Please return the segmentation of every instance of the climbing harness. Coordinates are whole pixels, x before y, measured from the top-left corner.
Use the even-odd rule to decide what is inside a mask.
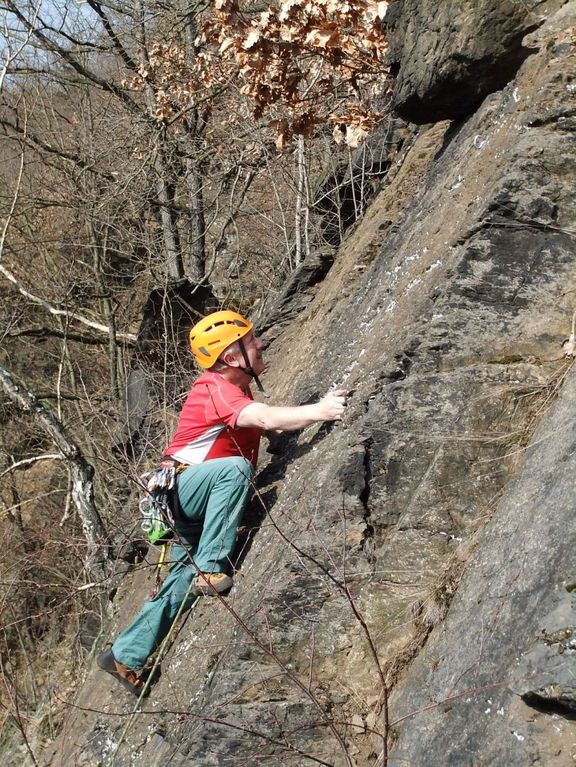
[[[140,476],[140,482],[144,490],[144,494],[139,503],[139,510],[142,518],[141,528],[146,535],[150,544],[161,547],[158,561],[154,570],[154,586],[150,595],[153,599],[158,593],[162,585],[165,566],[168,558],[168,551],[175,535],[174,524],[180,513],[177,486],[178,474],[188,467],[188,464],[181,463],[171,458],[166,458],[161,463],[159,467],[153,470],[146,472]]]
[[[141,528],[146,535],[150,544],[162,546],[174,537],[174,523],[179,511],[179,506],[177,488],[177,475],[189,466],[169,458],[162,461],[158,468],[140,475],[140,482],[144,490],[144,494],[139,503],[139,510],[142,518]]]

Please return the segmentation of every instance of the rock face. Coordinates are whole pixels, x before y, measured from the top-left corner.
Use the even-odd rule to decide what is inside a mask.
[[[432,637],[413,665],[392,704],[392,720],[398,721],[397,738],[390,764],[396,767],[409,763],[422,764],[425,753],[431,765],[503,765],[519,767],[529,764],[567,765],[573,753],[576,663],[574,577],[574,518],[576,450],[576,376],[572,373],[563,387],[560,399],[541,425],[525,455],[522,468],[478,540],[476,552],[466,570],[442,627]],[[534,713],[539,708],[555,724],[544,728]]]
[[[575,675],[576,661],[576,628],[574,624],[576,615],[574,594],[575,584],[567,581],[559,594],[552,594],[551,603],[558,602],[557,607],[543,617],[538,616],[540,628],[538,635],[530,648],[523,656],[514,672],[514,678],[509,688],[530,704],[556,706],[560,712],[564,708],[567,713],[576,711],[576,679]],[[559,487],[565,487],[564,476],[558,479]],[[573,520],[568,520],[569,526]]]
[[[92,668],[58,739],[46,753],[45,764],[225,767],[323,764],[338,767],[385,765],[505,767],[535,764],[557,767],[571,763],[573,751],[574,605],[576,385],[572,359],[564,359],[561,343],[570,333],[575,305],[575,67],[576,1],[542,5],[543,22],[525,43],[533,51],[504,89],[491,94],[464,123],[438,123],[417,133],[387,177],[385,185],[289,325],[270,330],[268,389],[274,401],[305,403],[334,386],[350,389],[349,405],[343,422],[278,436],[263,455],[258,493],[246,522],[259,528],[242,532],[241,570],[229,599],[203,602],[182,627],[162,665],[162,676],[140,714],[129,720],[134,703]],[[127,623],[150,585],[137,574],[118,593],[112,634]]]
[[[507,0],[392,0],[386,15],[392,70],[396,75],[393,105],[398,114],[408,121],[420,124],[446,119],[459,119],[471,113],[487,95],[506,86],[531,51],[521,43],[524,35],[535,23],[536,17],[529,9],[542,3]]]

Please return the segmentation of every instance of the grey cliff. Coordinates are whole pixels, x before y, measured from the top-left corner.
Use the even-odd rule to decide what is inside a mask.
[[[403,118],[416,122],[363,218],[349,232],[330,267],[303,267],[295,297],[284,296],[277,314],[264,323],[271,341],[266,385],[275,401],[304,403],[337,386],[351,392],[343,423],[277,437],[263,455],[258,497],[252,506],[237,584],[226,602],[203,602],[183,626],[162,668],[162,676],[142,712],[127,724],[132,705],[91,667],[60,738],[46,752],[46,765],[196,767],[278,765],[457,767],[567,767],[576,754],[574,723],[575,620],[576,384],[572,359],[562,351],[576,307],[576,200],[576,2],[391,3],[391,48],[398,72],[396,103]],[[125,580],[113,605],[112,633],[127,622],[149,585],[136,573]],[[469,56],[454,56],[451,13],[459,45]],[[443,53],[422,31],[423,26],[441,37]],[[491,9],[482,25],[471,10]]]

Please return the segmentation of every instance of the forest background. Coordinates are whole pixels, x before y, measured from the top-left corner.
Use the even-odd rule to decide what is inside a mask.
[[[1,647],[0,652],[2,747],[9,748],[13,738],[26,745],[28,727],[41,700],[53,694],[53,668],[63,669],[70,693],[101,624],[102,596],[113,590],[112,564],[119,553],[129,558],[136,525],[134,511],[138,475],[155,460],[165,443],[193,371],[184,336],[190,324],[205,312],[225,305],[263,318],[292,271],[313,254],[327,269],[348,228],[361,216],[385,168],[381,157],[370,157],[369,131],[392,133],[383,23],[387,3],[289,0],[269,7],[257,2],[93,2],[7,2],[2,7],[0,78],[0,208],[1,373],[0,424]],[[56,734],[57,722],[47,722],[47,736]],[[58,696],[66,694],[59,679]]]

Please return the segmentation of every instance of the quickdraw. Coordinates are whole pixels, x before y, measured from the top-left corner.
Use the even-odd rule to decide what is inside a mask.
[[[174,511],[178,504],[177,493],[177,475],[189,465],[168,459],[162,462],[158,468],[141,475],[140,480],[141,484],[144,488],[144,494],[139,503],[139,510],[142,518],[141,528],[146,535],[150,544],[157,545],[163,545],[174,537]]]

